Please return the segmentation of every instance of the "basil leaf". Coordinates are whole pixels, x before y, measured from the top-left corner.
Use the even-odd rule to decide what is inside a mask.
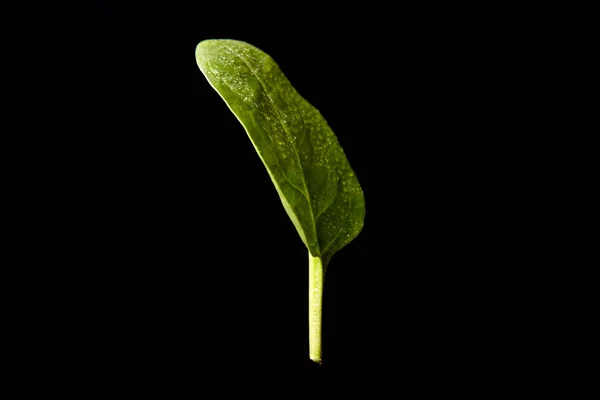
[[[220,39],[203,40],[196,48],[197,63],[211,85],[221,96],[244,127],[268,171],[287,213],[312,256],[322,258],[325,266],[333,254],[342,248],[357,236],[363,227],[365,208],[362,189],[335,135],[319,111],[307,101],[296,91],[271,57],[257,48],[243,41]]]
[[[311,326],[318,325],[318,332],[311,330],[311,358],[320,363],[320,332],[322,276],[333,254],[353,240],[360,232],[364,224],[365,204],[362,188],[335,135],[320,112],[298,93],[271,57],[259,49],[243,41],[224,39],[209,39],[199,43],[196,49],[196,59],[200,69],[210,84],[219,94],[244,127],[269,174],[285,209],[309,251],[311,318]],[[313,355],[313,333],[319,343]]]

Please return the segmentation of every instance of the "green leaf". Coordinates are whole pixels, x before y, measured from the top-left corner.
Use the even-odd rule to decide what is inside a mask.
[[[361,187],[335,135],[320,112],[298,93],[280,69],[278,65],[268,54],[245,42],[225,39],[211,39],[200,42],[196,49],[196,59],[200,69],[210,84],[219,94],[244,127],[267,170],[286,210],[311,256],[321,258],[324,269],[334,253],[340,250],[358,235],[363,227],[365,211],[365,202]]]

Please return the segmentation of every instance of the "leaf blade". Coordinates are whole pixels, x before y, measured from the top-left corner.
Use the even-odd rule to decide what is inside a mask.
[[[285,209],[310,253],[315,257],[322,257],[326,265],[331,256],[355,238],[360,232],[364,223],[364,196],[359,183],[335,135],[319,111],[298,93],[271,57],[259,49],[245,42],[227,39],[209,39],[199,43],[196,49],[196,57],[198,65],[212,87],[216,90],[245,129],[273,182]]]

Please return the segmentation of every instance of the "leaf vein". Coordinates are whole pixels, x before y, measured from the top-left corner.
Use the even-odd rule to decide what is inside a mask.
[[[338,232],[331,241],[330,243],[325,246],[322,252],[323,256],[326,252],[337,239],[340,235],[343,229],[342,226],[344,226],[347,221],[350,214],[351,206],[352,202],[352,198],[348,198],[348,211],[344,220],[344,224],[340,224],[340,228]]]
[[[259,74],[256,73],[245,58],[234,49],[228,46],[224,46],[242,61],[256,78],[261,85],[267,97],[273,105],[273,109],[279,120],[284,131],[290,140],[292,135],[288,131],[282,117],[276,107],[275,102],[271,96],[266,84],[262,80]],[[297,162],[301,172],[302,181],[304,188],[304,192],[300,191],[306,198],[308,203],[308,207],[311,217],[313,228],[312,235],[315,240],[315,245],[319,248],[319,244],[317,240],[316,229],[316,221],[306,181],[303,167],[296,147],[295,142],[293,147]],[[295,187],[282,171],[283,176],[293,187],[299,190],[296,186]]]

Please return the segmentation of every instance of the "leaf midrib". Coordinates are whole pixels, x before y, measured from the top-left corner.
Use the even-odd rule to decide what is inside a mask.
[[[305,177],[304,169],[301,162],[295,143],[294,142],[293,149],[296,159],[301,172],[302,182],[304,188],[304,192],[298,189],[287,177],[282,168],[282,174],[292,187],[299,191],[307,200],[312,223],[312,234],[314,241],[320,252],[320,248],[316,228],[316,221]],[[289,139],[292,135],[288,131],[278,110],[277,109],[275,102],[270,95],[266,85],[246,60],[234,49],[226,45],[223,46],[229,50],[242,61],[259,82],[269,100],[273,106],[273,109],[282,127]]]

